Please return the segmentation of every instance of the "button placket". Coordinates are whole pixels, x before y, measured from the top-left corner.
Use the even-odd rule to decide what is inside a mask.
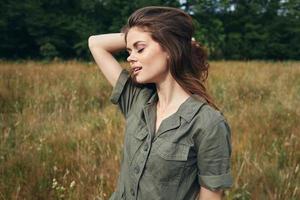
[[[137,159],[137,162],[136,162],[134,167],[133,170],[136,175],[137,180],[135,190],[132,187],[132,191],[131,193],[133,197],[134,195],[136,199],[137,197],[137,193],[139,182],[141,178],[142,172],[144,168],[148,158],[151,146],[151,135],[149,134],[140,152],[140,155],[139,155],[141,159]]]
[[[149,133],[145,142],[139,152],[140,159],[137,159],[138,163],[137,161],[134,166],[135,166],[133,170],[135,171],[137,181],[135,186],[131,193],[131,194],[136,197],[133,199],[136,199],[138,195],[138,187],[140,179],[141,179],[142,173],[146,164],[150,152],[152,139],[153,137],[153,133],[152,129],[154,124],[153,125],[154,122],[149,115],[153,110],[149,110],[150,108],[150,106],[146,106],[144,109],[145,118],[147,130],[148,134]],[[155,113],[151,113],[152,115],[153,117]],[[139,170],[137,170],[137,166],[139,166]]]

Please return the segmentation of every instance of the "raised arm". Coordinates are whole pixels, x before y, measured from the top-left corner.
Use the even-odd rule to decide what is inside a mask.
[[[121,66],[113,56],[112,54],[123,49],[125,49],[126,43],[125,45],[124,34],[122,33],[113,33],[109,34],[106,34],[90,36],[88,40],[88,42],[89,48],[92,54],[95,61],[102,72],[111,85],[114,87],[120,74],[122,70]]]

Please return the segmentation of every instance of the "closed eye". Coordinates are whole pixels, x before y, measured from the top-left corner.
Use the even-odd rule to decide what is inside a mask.
[[[144,49],[143,47],[142,49],[140,49],[136,52],[141,53],[142,53]]]

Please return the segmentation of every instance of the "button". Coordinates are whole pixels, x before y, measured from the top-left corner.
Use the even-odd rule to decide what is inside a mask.
[[[135,194],[134,189],[132,187],[130,190],[131,195],[134,196]]]
[[[134,171],[137,175],[140,171],[140,168],[137,164],[137,166],[135,166]]]
[[[148,143],[146,143],[143,148],[144,151],[147,151],[149,146]]]

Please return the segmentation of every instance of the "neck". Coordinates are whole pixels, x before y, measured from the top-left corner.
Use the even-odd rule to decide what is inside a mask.
[[[158,83],[156,83],[156,86],[158,97],[157,107],[161,110],[171,109],[169,108],[177,107],[187,99],[191,94],[185,91],[176,81],[173,77],[172,77],[170,73],[164,80]]]

